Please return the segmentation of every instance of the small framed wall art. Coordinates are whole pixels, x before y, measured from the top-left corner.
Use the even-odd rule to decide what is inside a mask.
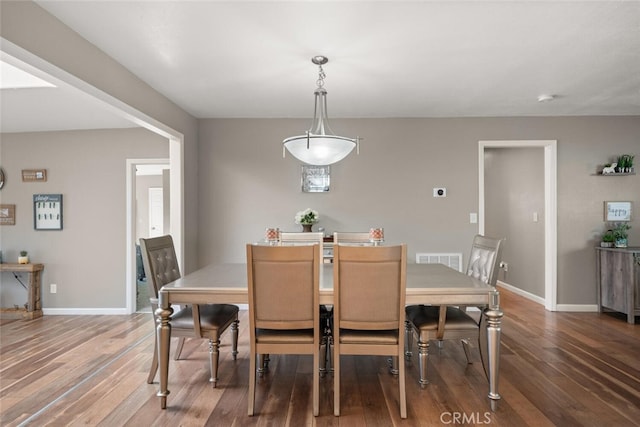
[[[604,211],[605,221],[615,222],[618,221],[631,221],[632,202],[628,201],[604,201]]]
[[[62,194],[36,194],[33,196],[34,210],[34,228],[37,230],[61,230],[63,227],[63,213]]]
[[[43,182],[47,181],[46,169],[23,169],[22,172],[22,182]]]
[[[15,204],[0,204],[0,225],[15,225]]]
[[[322,166],[302,165],[302,174],[301,172],[302,188],[302,192],[328,192],[330,188],[330,166]]]

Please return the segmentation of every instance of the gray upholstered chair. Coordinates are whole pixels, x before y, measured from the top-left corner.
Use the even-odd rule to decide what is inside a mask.
[[[406,276],[406,245],[370,247],[366,246],[344,246],[339,244],[334,247],[334,357],[334,415],[340,416],[340,355],[375,355],[396,357],[398,361],[399,404],[401,418],[407,418],[406,401],[404,351],[404,332]]]
[[[232,350],[233,360],[237,358],[238,326],[238,307],[230,304],[211,304],[207,305],[196,305],[179,308],[173,307],[176,311],[170,316],[172,335],[179,338],[174,358],[178,360],[184,344],[185,337],[191,337],[208,339],[209,347],[210,382],[216,388],[218,377],[218,365],[220,336],[230,326],[232,330]],[[158,291],[166,284],[176,280],[181,277],[173,243],[172,237],[167,235],[153,238],[140,239],[141,251],[148,284],[151,305],[154,313],[158,306]],[[152,383],[158,368],[158,349],[156,336],[156,343],[152,363],[147,382]]]
[[[319,352],[320,348],[319,303],[320,252],[319,245],[291,246],[268,246],[247,244],[247,265],[250,349],[250,369],[248,403],[248,415],[254,415],[256,379],[256,359],[262,354],[305,354],[313,356],[313,413],[316,417],[319,412]]]
[[[473,338],[478,342],[483,326],[486,330],[484,315],[477,320],[466,312],[466,307],[412,305],[406,307],[406,350],[405,354],[408,359],[412,356],[412,347],[413,335],[417,336],[419,359],[420,384],[424,387],[428,382],[426,376],[429,345],[429,340],[438,340],[440,346],[443,339],[461,339],[468,363],[472,363],[469,346],[469,339]],[[475,235],[473,242],[467,269],[467,274],[476,278],[492,286],[496,285],[502,249],[501,240],[482,236]]]

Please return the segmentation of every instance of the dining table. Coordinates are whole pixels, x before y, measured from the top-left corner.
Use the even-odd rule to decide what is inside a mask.
[[[499,305],[499,292],[496,288],[468,275],[441,264],[419,264],[407,263],[406,278],[406,304],[477,306],[482,308],[480,315],[484,318],[481,325],[479,350],[489,385],[488,397],[491,409],[495,411],[500,397],[498,389],[501,322],[503,315]],[[160,388],[157,394],[160,399],[162,409],[166,408],[167,401],[171,326],[170,318],[173,312],[172,305],[225,303],[243,305],[248,304],[247,268],[246,263],[226,263],[224,264],[211,264],[190,273],[162,287],[159,292],[158,308],[155,313],[157,320],[157,339],[160,375]],[[320,273],[320,304],[333,305],[333,264],[323,264]]]

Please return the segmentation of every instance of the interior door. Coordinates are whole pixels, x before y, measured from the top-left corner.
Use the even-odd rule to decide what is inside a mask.
[[[149,188],[149,230],[148,237],[157,237],[164,234],[164,226],[163,197],[163,189],[160,187]]]

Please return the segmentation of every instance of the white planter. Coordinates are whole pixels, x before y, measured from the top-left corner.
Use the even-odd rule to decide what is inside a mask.
[[[18,259],[18,263],[21,264],[27,264],[29,263],[29,259],[28,256],[19,256]]]

